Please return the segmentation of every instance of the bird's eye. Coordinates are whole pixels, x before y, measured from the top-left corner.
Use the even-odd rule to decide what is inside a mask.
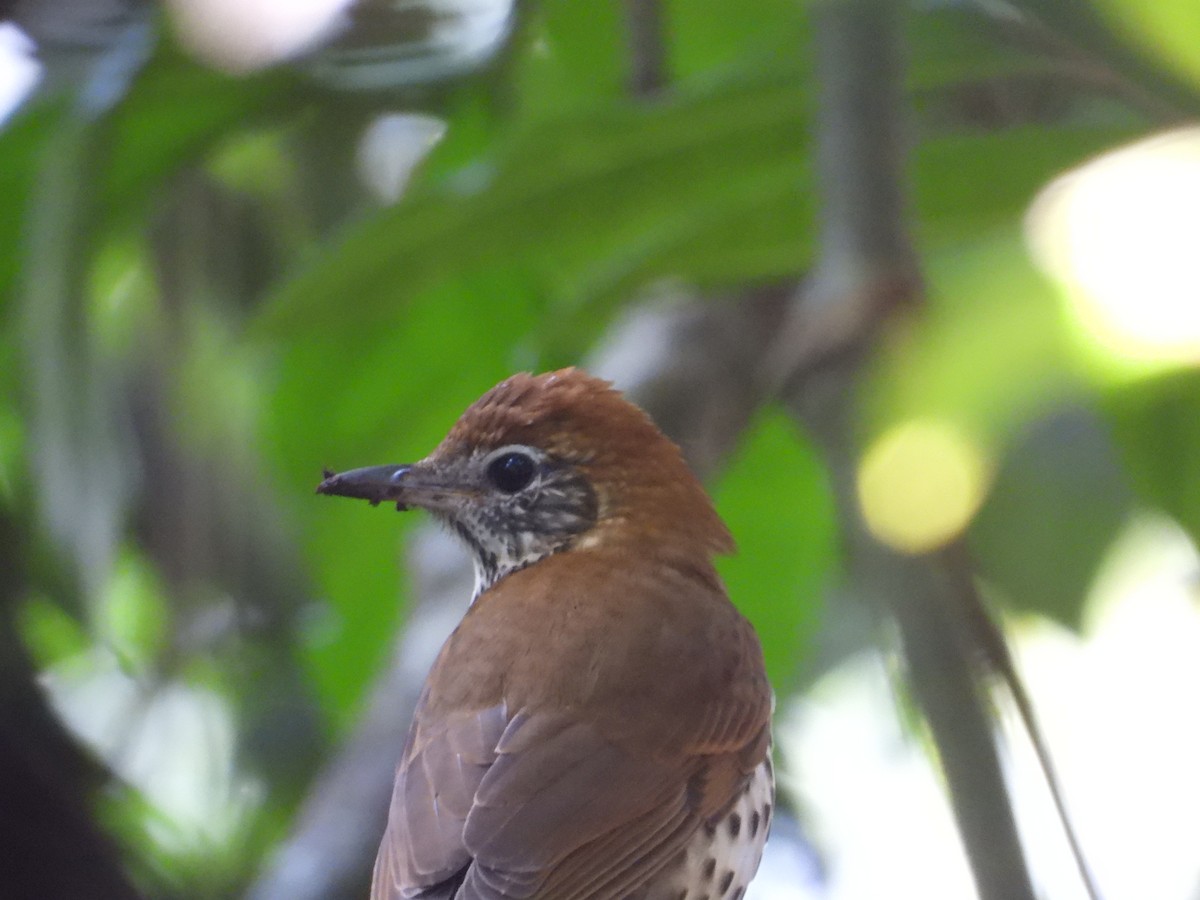
[[[505,493],[515,493],[526,487],[532,480],[536,471],[535,461],[529,456],[519,452],[508,452],[494,459],[487,467],[487,475],[492,484]]]

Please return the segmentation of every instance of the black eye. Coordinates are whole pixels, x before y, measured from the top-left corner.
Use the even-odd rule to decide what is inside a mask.
[[[515,493],[526,487],[532,480],[536,471],[535,461],[526,454],[515,452],[508,452],[494,459],[488,466],[487,475],[492,484],[504,492]]]

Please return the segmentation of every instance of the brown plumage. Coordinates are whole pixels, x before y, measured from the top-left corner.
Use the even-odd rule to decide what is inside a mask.
[[[455,529],[475,553],[477,599],[446,643],[429,675],[398,768],[389,817],[375,867],[373,900],[405,898],[573,898],[661,900],[739,897],[756,869],[770,819],[773,783],[768,755],[771,697],[757,637],[729,601],[712,563],[713,554],[732,551],[733,541],[676,446],[606,383],[572,369],[540,376],[515,375],[470,406],[437,449],[419,464],[357,470],[325,478],[318,491],[428,509]]]

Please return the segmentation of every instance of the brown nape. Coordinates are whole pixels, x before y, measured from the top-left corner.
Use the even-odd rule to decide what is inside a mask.
[[[480,449],[489,450],[512,444],[533,446],[584,471],[600,499],[601,519],[622,520],[623,526],[663,540],[684,543],[717,554],[734,552],[734,541],[675,444],[665,437],[642,410],[625,399],[611,384],[572,367],[540,375],[519,373],[496,385],[462,414],[434,455],[452,455]]]

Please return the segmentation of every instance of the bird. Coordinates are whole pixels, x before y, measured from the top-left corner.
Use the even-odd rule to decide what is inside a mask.
[[[371,900],[740,900],[757,869],[772,819],[774,792],[770,725],[774,701],[756,631],[730,601],[713,558],[734,551],[734,540],[677,446],[608,382],[570,367],[545,374],[513,374],[470,405],[431,454],[416,463],[325,472],[317,492],[425,510],[459,536],[473,557],[476,579],[472,604],[443,646],[424,684],[400,759],[372,880]]]

